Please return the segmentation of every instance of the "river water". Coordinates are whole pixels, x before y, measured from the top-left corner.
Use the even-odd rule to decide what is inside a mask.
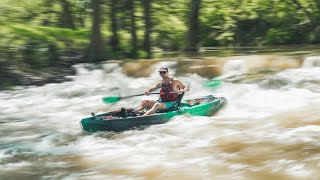
[[[70,77],[71,81],[58,84],[50,84],[40,87],[18,87],[13,91],[0,92],[0,179],[62,179],[66,180],[81,179],[112,179],[119,180],[170,179],[174,180],[223,179],[319,179],[320,171],[320,54],[313,51],[297,52],[293,53],[240,54],[229,56],[207,56],[199,58],[177,57],[157,60],[121,61],[109,61],[98,65],[92,64],[76,64],[77,75]],[[192,117],[187,115],[176,117],[168,123],[137,130],[131,130],[120,133],[104,132],[90,134],[82,132],[79,123],[80,119],[90,116],[91,112],[99,113],[124,107],[133,107],[144,99],[158,99],[155,95],[131,98],[111,105],[102,103],[102,97],[117,95],[129,95],[142,93],[160,79],[157,69],[161,66],[168,66],[172,76],[179,77],[191,86],[191,91],[185,95],[185,99],[211,94],[226,97],[229,102],[213,117]],[[205,84],[214,77],[223,81],[220,87],[209,87]]]

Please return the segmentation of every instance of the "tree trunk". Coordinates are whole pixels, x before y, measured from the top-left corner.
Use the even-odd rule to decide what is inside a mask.
[[[153,0],[143,0],[144,13],[145,23],[144,43],[144,49],[147,53],[147,58],[152,58],[151,49],[151,41],[150,39],[152,26],[151,17],[151,1]]]
[[[93,12],[93,22],[90,43],[88,57],[91,62],[98,62],[102,60],[102,41],[100,28],[101,18],[100,0],[92,0]]]
[[[119,50],[119,40],[117,32],[117,19],[116,17],[118,4],[118,0],[111,0],[111,19],[112,33],[111,44],[113,53],[116,58],[117,56],[117,54]]]
[[[186,51],[197,52],[198,50],[198,41],[199,23],[199,12],[201,1],[202,0],[191,0],[190,7],[190,11],[188,15],[188,30],[186,40]]]
[[[85,8],[79,8],[77,16],[77,22],[78,22],[80,27],[83,28],[87,27],[86,26],[86,18],[87,14],[86,16],[87,13]]]
[[[130,20],[131,26],[131,41],[132,49],[131,54],[133,58],[136,58],[137,56],[137,50],[138,52],[137,43],[137,37],[136,26],[135,11],[135,7],[134,0],[128,0],[128,5],[130,12],[131,22]]]
[[[61,16],[60,18],[62,27],[71,29],[75,29],[75,26],[72,14],[71,7],[70,3],[66,0],[60,0],[61,5],[63,9],[63,13],[62,11]]]

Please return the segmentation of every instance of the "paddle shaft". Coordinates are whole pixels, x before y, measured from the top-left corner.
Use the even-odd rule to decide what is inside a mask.
[[[136,94],[138,95],[133,95],[121,97],[119,98],[124,99],[133,97],[142,96],[146,94]],[[175,92],[171,92],[168,94],[178,94]],[[159,93],[154,93],[150,92],[149,94],[161,94]]]
[[[125,99],[138,96],[142,96],[146,94],[137,94],[135,95],[126,96],[120,97],[122,96],[107,97],[103,98],[103,101],[106,103],[113,103],[118,101],[122,99]],[[148,93],[151,94],[161,94],[159,93]],[[170,94],[173,93],[177,93],[175,92],[171,92]]]
[[[130,97],[142,96],[146,94],[136,94],[138,95],[133,95],[121,97],[121,99],[132,98]],[[149,93],[152,94],[161,94],[159,93]]]

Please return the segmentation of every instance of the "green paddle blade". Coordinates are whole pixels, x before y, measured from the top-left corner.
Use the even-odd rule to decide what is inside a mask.
[[[207,81],[204,85],[206,86],[204,87],[213,88],[217,88],[221,86],[222,82],[223,81],[218,79],[215,79]]]
[[[103,101],[106,103],[113,103],[118,101],[122,98],[118,96],[119,97],[115,96],[117,97],[107,97],[103,98]]]

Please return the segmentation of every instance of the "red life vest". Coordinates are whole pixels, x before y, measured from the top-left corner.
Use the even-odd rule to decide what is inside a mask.
[[[174,92],[172,87],[173,79],[173,78],[171,79],[169,84],[162,83],[162,86],[160,92],[160,100],[163,102],[176,101],[178,97],[178,94],[176,93],[172,93],[170,92]]]

